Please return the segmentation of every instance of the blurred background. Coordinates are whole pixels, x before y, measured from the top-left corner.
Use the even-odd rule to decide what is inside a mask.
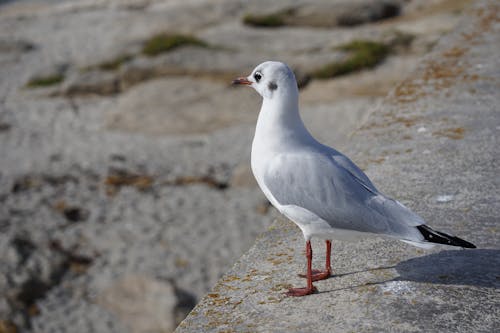
[[[182,0],[13,0],[0,2],[0,333],[32,332],[170,332],[278,214],[270,206],[257,187],[250,170],[250,146],[261,100],[253,89],[231,87],[230,82],[236,76],[248,75],[256,65],[266,60],[284,60],[294,69],[301,89],[301,112],[307,126],[318,139],[341,150],[349,145],[349,137],[391,89],[408,75],[442,35],[453,29],[469,2],[464,0]]]

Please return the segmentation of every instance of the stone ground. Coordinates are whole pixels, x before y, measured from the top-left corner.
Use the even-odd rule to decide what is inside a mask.
[[[349,148],[351,132],[358,127],[392,87],[414,69],[420,57],[428,52],[440,37],[455,27],[468,1],[392,1],[400,10],[398,17],[352,26],[311,27],[324,13],[322,1],[307,1],[310,15],[282,28],[255,28],[241,24],[245,13],[263,14],[303,5],[304,1],[273,1],[272,7],[264,6],[267,1],[188,0],[180,2],[149,0],[92,0],[70,1],[0,1],[0,243],[0,332],[136,332],[171,331],[276,216],[255,184],[249,170],[249,151],[260,98],[252,91],[228,86],[232,77],[248,73],[262,60],[277,59],[289,62],[306,83],[307,73],[317,66],[345,56],[333,47],[360,38],[395,44],[394,51],[377,68],[334,79],[310,81],[301,91],[301,105],[306,123],[320,139],[343,150]],[[150,36],[163,31],[192,34],[210,44],[210,48],[184,47],[152,58],[141,54],[142,45]],[[42,88],[26,88],[26,83],[34,77],[57,74],[63,78],[62,83]],[[128,60],[114,70],[103,70],[98,65],[128,54]],[[343,7],[343,18],[359,14],[359,6],[349,7],[349,1],[336,1]],[[410,36],[409,41],[399,43],[397,36]],[[374,4],[366,10],[378,11]]]
[[[293,286],[305,286],[305,280],[296,275],[305,271],[304,240],[300,231],[293,223],[279,219],[257,240],[255,245],[227,272],[179,326],[175,332],[462,332],[498,332],[500,325],[500,252],[499,223],[500,199],[498,169],[500,154],[500,60],[500,7],[497,1],[480,1],[467,11],[455,30],[439,41],[430,54],[424,57],[414,72],[394,88],[352,137],[346,149],[347,154],[360,164],[381,191],[399,200],[423,217],[433,228],[465,238],[476,245],[477,249],[464,249],[438,246],[430,250],[423,250],[404,243],[374,238],[355,243],[333,241],[333,277],[315,283],[319,293],[299,298],[285,296],[286,290]],[[321,269],[325,259],[323,242],[316,240],[313,244],[314,266]]]

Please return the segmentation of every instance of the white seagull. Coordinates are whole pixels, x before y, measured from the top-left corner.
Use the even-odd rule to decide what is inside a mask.
[[[288,291],[289,296],[303,296],[316,292],[313,281],[325,279],[331,275],[330,255],[331,249],[331,239],[351,239],[366,235],[379,235],[401,240],[416,246],[427,248],[437,243],[468,248],[476,248],[473,244],[459,238],[431,229],[422,218],[397,201],[387,197],[378,191],[367,176],[348,158],[334,149],[318,142],[306,129],[299,114],[298,103],[298,87],[292,70],[283,62],[267,61],[257,66],[249,76],[235,79],[232,84],[248,85],[254,88],[263,98],[252,145],[251,158],[252,171],[260,187],[270,202],[284,215],[298,225],[303,233],[306,243],[307,267],[307,286],[303,288],[293,288]],[[327,252],[325,271],[312,271],[312,250],[310,240],[313,236],[325,239]]]

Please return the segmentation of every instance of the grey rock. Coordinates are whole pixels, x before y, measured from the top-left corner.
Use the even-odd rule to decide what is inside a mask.
[[[184,75],[196,77],[206,77],[230,82],[233,77],[238,74],[239,69],[251,66],[251,55],[247,55],[237,54],[233,51],[221,49],[217,50],[197,47],[188,46],[154,57],[139,57],[130,63],[124,65],[119,74],[120,80],[120,84],[123,90],[127,89],[133,85],[153,78],[169,76],[180,76]]]
[[[112,95],[118,93],[120,90],[119,82],[115,74],[111,72],[94,70],[82,72],[79,71],[75,73],[67,79],[61,88],[60,93],[65,96],[88,95]]]
[[[44,78],[42,77],[60,76],[65,77],[69,68],[69,64],[67,63],[55,63],[40,69],[32,73],[30,73],[31,75],[31,79]]]
[[[391,1],[383,0],[381,1],[351,2],[344,8],[331,8],[338,13],[337,20],[338,25],[343,26],[350,26],[372,22],[381,20],[397,16],[400,14],[400,1]]]
[[[55,253],[48,250],[44,244],[38,244],[23,235],[19,235],[12,238],[9,244],[2,245],[3,255],[0,259],[5,269],[0,273],[3,283],[0,283],[0,289],[11,307],[1,307],[0,316],[7,318],[13,318],[13,322],[19,327],[24,327],[28,325],[27,318],[21,314],[27,309],[32,312],[37,312],[36,302],[45,297],[50,290],[59,283],[68,270],[66,257],[59,253]]]
[[[7,40],[0,40],[0,53],[5,52],[12,52],[21,53],[33,50],[36,47],[34,43],[24,40],[11,40],[5,39]]]
[[[173,286],[167,282],[144,276],[135,275],[122,277],[100,293],[98,297],[98,303],[119,318],[124,325],[129,328],[128,332],[135,333],[139,333],[163,331],[167,332],[172,331],[177,326],[174,319],[174,309],[178,301]]]
[[[204,79],[186,78],[169,78],[171,79],[154,80],[138,86],[130,90],[120,97],[117,104],[108,121],[109,128],[118,130],[154,134],[181,134],[208,133],[221,128],[247,123],[254,123],[258,114],[250,107],[257,102],[257,97],[248,90],[230,88],[229,83],[223,84]]]
[[[230,183],[231,187],[256,187],[257,183],[253,175],[252,171],[248,162],[236,166],[233,170]]]
[[[269,15],[273,15],[280,18],[283,25],[294,26],[304,26],[329,28],[339,26],[353,26],[393,17],[399,15],[400,11],[400,1],[385,0],[375,1],[357,0],[355,1],[336,1],[332,2],[320,1],[310,1],[276,11],[272,12],[266,12],[261,10],[256,14],[248,14],[256,17]]]

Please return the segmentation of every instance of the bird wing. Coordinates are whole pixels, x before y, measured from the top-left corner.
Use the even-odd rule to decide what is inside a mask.
[[[325,221],[333,228],[380,234],[387,234],[406,239],[420,240],[422,236],[411,227],[425,223],[420,217],[398,202],[379,193],[365,174],[346,157],[341,158],[320,152],[303,151],[299,153],[281,153],[269,161],[264,177],[264,183],[280,205],[293,205],[301,207],[311,212]],[[346,163],[350,168],[345,167]]]
[[[335,162],[349,172],[354,177],[359,181],[363,183],[365,187],[367,187],[372,191],[377,192],[377,190],[371,181],[361,169],[348,158],[344,155],[332,149],[331,150],[330,155]]]

